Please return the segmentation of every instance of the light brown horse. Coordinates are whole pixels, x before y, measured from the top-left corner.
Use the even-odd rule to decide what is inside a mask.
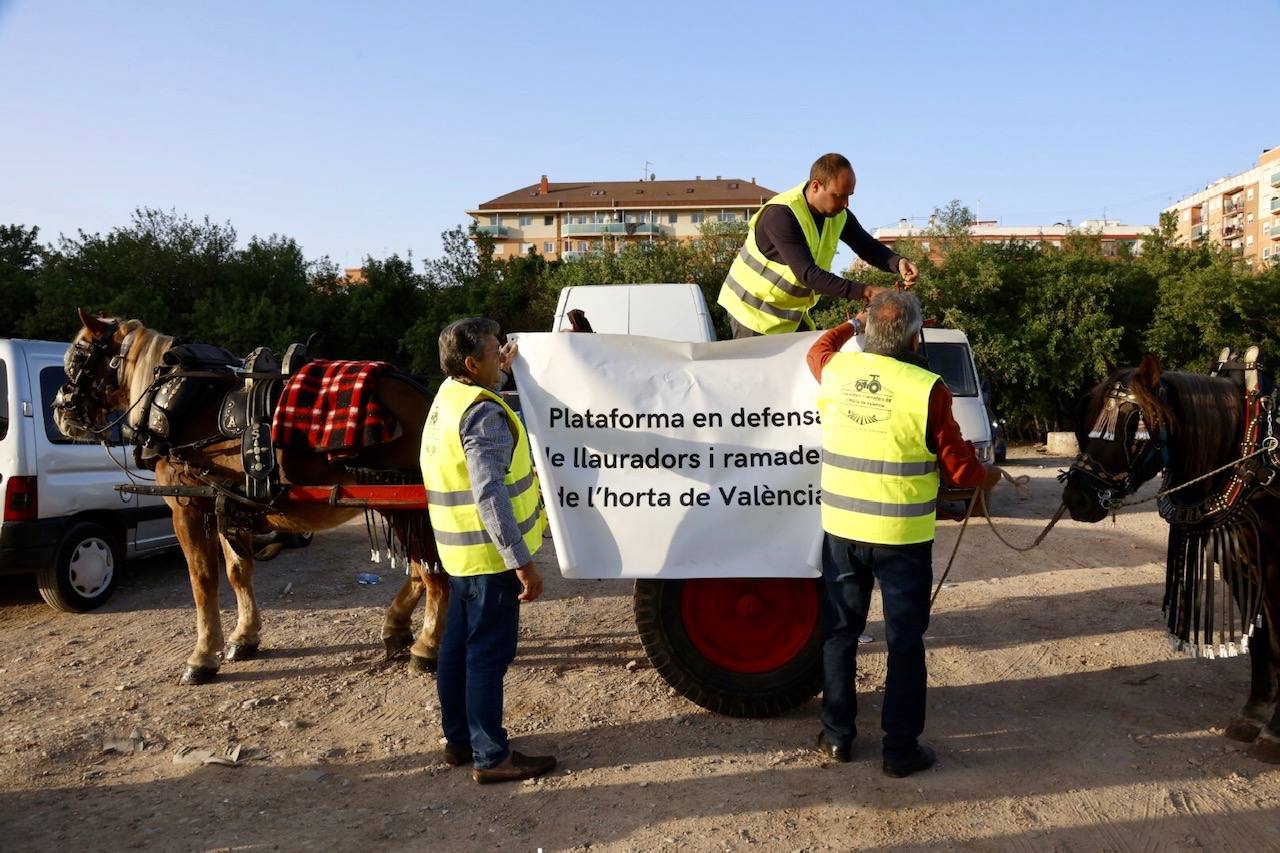
[[[218,603],[218,555],[221,550],[237,604],[237,622],[225,645],[226,661],[251,659],[259,651],[261,619],[253,588],[254,564],[252,534],[266,530],[301,532],[328,529],[353,518],[361,510],[287,500],[287,493],[265,513],[242,512],[225,533],[219,533],[214,497],[164,497],[172,511],[175,531],[186,559],[196,610],[197,639],[180,681],[185,684],[205,684],[216,676],[225,644]],[[174,339],[147,328],[138,321],[95,317],[80,310],[81,328],[64,360],[69,383],[59,394],[54,407],[55,422],[64,433],[75,439],[97,440],[109,429],[111,412],[127,412],[126,425],[140,432],[141,402]],[[411,668],[422,671],[434,670],[449,591],[445,575],[427,571],[423,552],[431,538],[425,510],[385,512],[398,538],[409,551],[410,576],[385,613],[381,633],[388,658],[409,646]],[[172,450],[159,458],[154,471],[156,485],[228,488],[245,482],[239,439],[218,439],[216,394],[171,429]],[[417,467],[421,432],[431,402],[417,385],[393,373],[377,377],[374,394],[404,428],[400,437],[361,452],[356,461],[360,466],[383,469],[412,469]],[[322,453],[276,449],[282,485],[339,485],[355,483],[355,475],[348,468],[329,462]],[[413,609],[426,596],[425,619],[415,642],[410,625]],[[416,524],[427,535],[405,536],[407,529]]]

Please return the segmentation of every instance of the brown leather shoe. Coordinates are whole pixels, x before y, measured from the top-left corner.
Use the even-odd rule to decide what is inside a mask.
[[[456,746],[447,742],[443,749],[443,759],[446,764],[452,767],[456,767],[471,764],[473,760],[473,753],[470,745],[463,747]]]
[[[504,762],[491,768],[474,768],[472,772],[473,779],[480,784],[488,784],[523,780],[543,775],[553,770],[557,765],[556,756],[528,756],[513,750]]]

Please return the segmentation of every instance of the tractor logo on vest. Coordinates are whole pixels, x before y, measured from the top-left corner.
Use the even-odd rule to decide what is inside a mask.
[[[433,405],[424,426],[423,433],[424,440],[422,446],[424,454],[435,455],[440,437],[439,414],[439,408]]]
[[[841,402],[840,410],[850,420],[863,427],[890,420],[892,415],[891,406],[894,395],[892,391],[885,387],[878,374],[872,373],[845,384],[840,388]]]

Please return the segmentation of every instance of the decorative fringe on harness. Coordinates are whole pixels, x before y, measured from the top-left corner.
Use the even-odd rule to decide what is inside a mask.
[[[1258,514],[1249,502],[1265,492],[1276,496],[1280,459],[1276,452],[1274,416],[1279,393],[1271,388],[1271,378],[1262,372],[1261,347],[1249,347],[1243,362],[1235,362],[1235,352],[1225,347],[1210,374],[1236,376],[1243,392],[1243,433],[1240,446],[1241,459],[1225,483],[1196,505],[1181,506],[1166,497],[1159,504],[1160,515],[1170,524],[1164,608],[1173,647],[1195,657],[1226,657],[1246,652],[1253,633],[1262,623],[1261,535]]]
[[[418,510],[380,510],[365,508],[364,515],[371,551],[370,562],[381,564],[385,558],[391,569],[402,568],[407,576],[411,571],[411,560],[416,557],[427,574],[436,574],[443,571],[436,552],[434,538],[425,512]],[[375,468],[348,466],[348,470],[355,474],[358,485],[410,485],[422,483],[421,469]]]
[[[1170,525],[1165,593],[1163,607],[1173,648],[1194,657],[1212,658],[1234,656],[1248,651],[1249,640],[1261,623],[1262,585],[1256,550],[1260,541],[1257,515],[1250,507],[1242,507],[1240,511],[1207,528]]]

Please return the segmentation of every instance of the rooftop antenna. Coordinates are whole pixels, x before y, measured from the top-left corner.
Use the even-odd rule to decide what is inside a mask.
[[[654,178],[651,170],[654,165],[652,162],[646,160],[644,164],[644,168],[641,180],[653,180]]]

